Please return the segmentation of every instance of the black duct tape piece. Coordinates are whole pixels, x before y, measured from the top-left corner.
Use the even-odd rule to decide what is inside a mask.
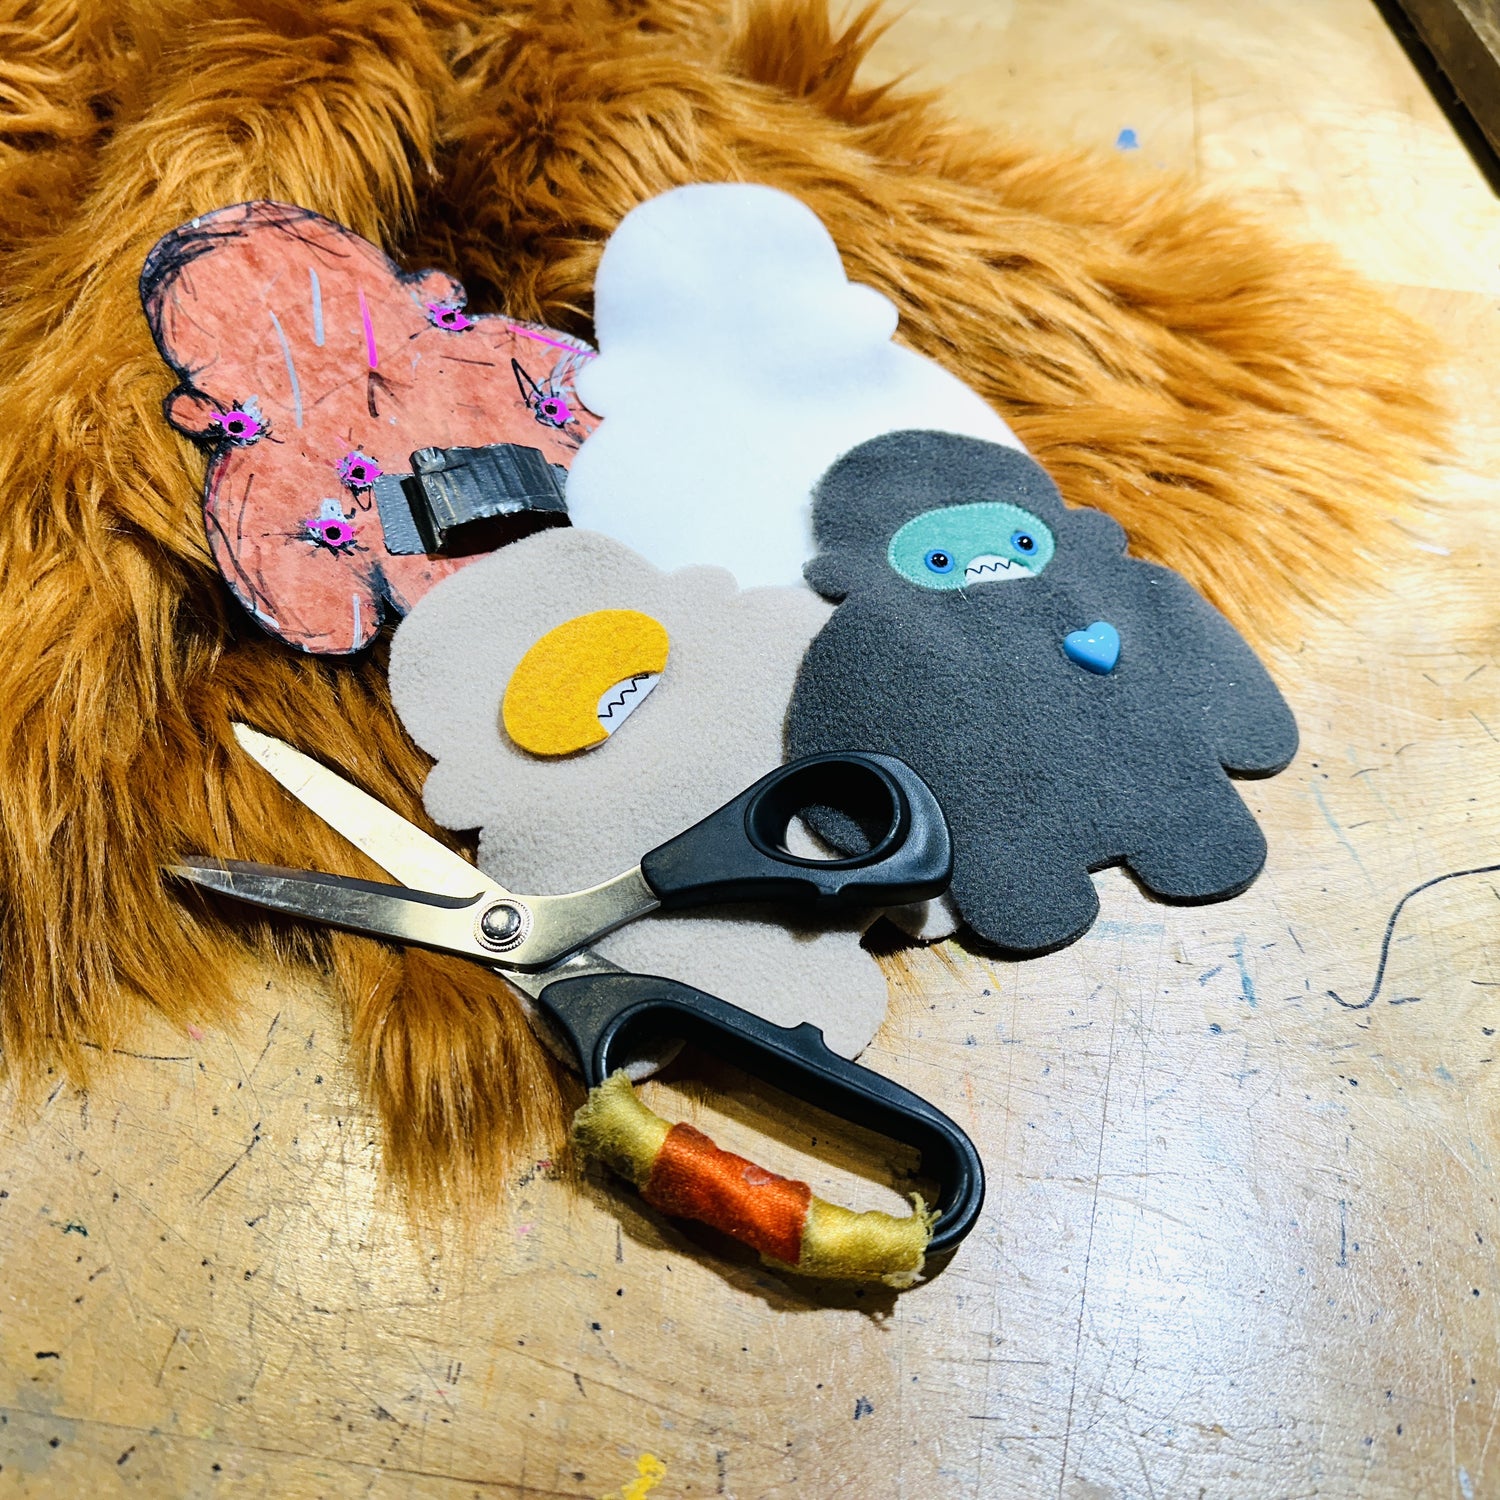
[[[519,516],[566,519],[565,470],[548,462],[538,448],[505,444],[482,447],[426,448],[411,454],[412,473],[383,475],[375,482],[374,491],[388,550],[396,554],[464,554],[489,550],[512,537],[509,529],[496,525]]]

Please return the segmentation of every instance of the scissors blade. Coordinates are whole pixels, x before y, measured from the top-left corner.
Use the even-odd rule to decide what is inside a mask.
[[[332,770],[280,740],[236,722],[236,739],[283,787],[412,892],[452,897],[487,908],[501,900],[514,903],[523,913],[523,935],[505,949],[426,943],[480,959],[499,969],[547,969],[597,937],[655,909],[660,902],[637,868],[584,891],[552,896],[517,896],[371,795],[365,793]],[[356,928],[377,935],[400,936],[395,928]],[[277,908],[305,915],[318,915],[297,906]],[[239,888],[214,887],[234,896],[242,894]],[[343,879],[306,872],[311,879]]]
[[[187,858],[165,867],[175,877],[253,905],[362,934],[430,948],[488,962],[494,954],[475,937],[477,917],[492,904],[487,897],[439,895],[347,877],[234,861]]]
[[[448,896],[472,898],[482,892],[496,896],[510,893],[461,857],[371,795],[365,793],[338,774],[284,742],[237,722],[233,730],[240,745],[293,796],[303,803],[406,887]]]

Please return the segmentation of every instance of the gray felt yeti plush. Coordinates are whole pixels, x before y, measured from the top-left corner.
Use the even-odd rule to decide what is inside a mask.
[[[1263,666],[1226,619],[1178,574],[1127,556],[1121,526],[1099,511],[1065,508],[1047,474],[1025,453],[976,439],[910,430],[875,438],[846,454],[822,479],[813,506],[818,554],[805,571],[814,589],[839,605],[802,662],[787,722],[790,755],[855,748],[897,754],[928,780],[949,818],[956,858],[952,897],[974,932],[1005,949],[1036,952],[1066,944],[1085,932],[1099,909],[1090,871],[1123,862],[1149,891],[1174,901],[1201,902],[1237,895],[1257,876],[1266,856],[1265,838],[1225,772],[1262,776],[1283,769],[1298,748],[1296,721]],[[852,848],[857,839],[825,819],[817,828],[838,847]]]

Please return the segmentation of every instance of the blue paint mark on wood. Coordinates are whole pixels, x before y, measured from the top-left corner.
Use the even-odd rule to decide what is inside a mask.
[[[1309,786],[1315,802],[1326,823],[1334,833],[1340,843],[1364,874],[1366,873],[1358,852],[1349,840],[1329,809],[1317,782],[1313,781]]]
[[[1136,131],[1130,127],[1124,127],[1118,133],[1115,144],[1117,149],[1124,151],[1139,149],[1140,143]]]
[[[1233,956],[1240,975],[1242,996],[1251,1008],[1256,1008],[1258,1004],[1254,983],[1247,966],[1245,951],[1245,936],[1241,934],[1236,937]]]
[[[1159,938],[1165,934],[1165,924],[1157,922],[1133,922],[1110,920],[1100,920],[1093,925],[1087,935],[1092,937],[1105,936],[1151,938]]]

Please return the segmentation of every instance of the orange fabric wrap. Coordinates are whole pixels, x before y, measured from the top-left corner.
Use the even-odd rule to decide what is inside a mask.
[[[747,1159],[719,1148],[708,1136],[688,1124],[677,1124],[669,1131],[642,1191],[645,1201],[664,1213],[693,1218],[719,1229],[776,1260],[795,1266],[799,1259],[811,1191],[810,1185],[771,1173]]]

